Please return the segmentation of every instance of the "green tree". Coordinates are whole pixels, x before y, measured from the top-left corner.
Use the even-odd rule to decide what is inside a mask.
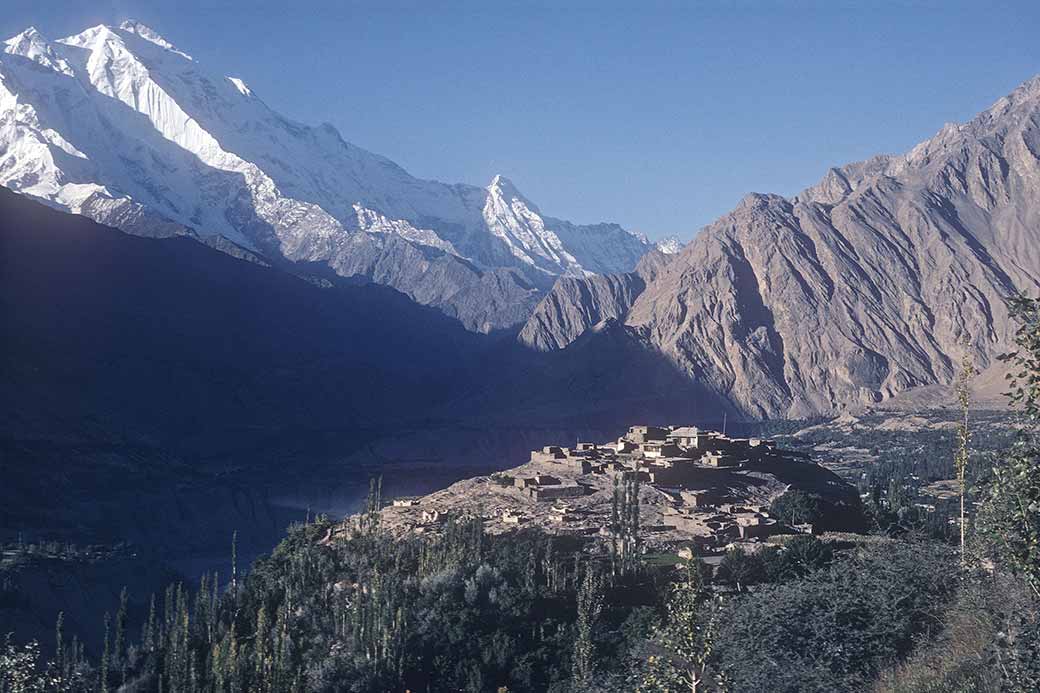
[[[769,510],[771,515],[788,525],[792,526],[798,524],[816,522],[819,516],[819,502],[815,496],[797,489],[791,489],[773,501]]]
[[[104,619],[104,635],[102,657],[99,672],[99,688],[102,693],[108,693],[109,689],[109,675],[111,662],[110,643],[110,623],[111,619],[110,614],[106,612]]]
[[[983,550],[1000,566],[1024,581],[1031,593],[1033,604],[1007,621],[996,644],[996,654],[1003,677],[1004,689],[1011,691],[1040,691],[1040,429],[1040,300],[1019,296],[1009,302],[1011,316],[1018,322],[1015,338],[1016,350],[1002,358],[1010,367],[1008,393],[1011,405],[1019,409],[1023,419],[1018,438],[1003,463],[996,465],[977,522]]]
[[[698,561],[690,560],[679,567],[680,578],[671,585],[664,621],[655,631],[650,643],[651,652],[637,677],[636,693],[701,693],[714,687],[721,678],[710,674],[708,667],[716,642],[721,602],[716,598],[709,598],[704,591]]]
[[[115,621],[115,640],[112,661],[120,670],[125,671],[126,637],[126,628],[128,601],[128,595],[126,587],[123,587],[120,594],[120,600]]]
[[[600,580],[591,565],[585,567],[584,575],[577,597],[577,619],[575,625],[575,636],[573,666],[573,677],[576,690],[588,690],[593,677],[595,656],[594,631],[603,608],[603,597]]]
[[[766,569],[771,579],[777,579],[784,580],[804,576],[815,570],[828,566],[833,561],[833,550],[829,545],[810,535],[802,535],[793,537],[784,544],[783,548],[772,552],[765,550],[763,558],[768,557],[773,565],[767,565]]]
[[[966,349],[962,361],[962,367],[957,381],[956,390],[962,416],[958,431],[957,439],[958,443],[955,455],[955,469],[959,494],[959,521],[961,562],[963,566],[966,562],[965,541],[967,525],[965,504],[967,488],[967,474],[970,457],[970,446],[971,440],[969,424],[970,392],[970,381],[974,374],[974,368],[969,354]]]
[[[724,556],[717,569],[716,578],[720,583],[732,586],[741,591],[747,586],[763,581],[766,576],[766,566],[761,556],[746,552],[740,549],[731,549]]]
[[[1037,429],[1040,424],[1040,300],[1017,297],[1010,302],[1011,314],[1019,323],[1015,339],[1018,350],[1002,357],[1011,366],[1009,396],[1011,405],[1019,408],[1024,419],[1019,436],[1006,461],[993,469],[993,476],[979,519],[979,525],[995,558],[1010,570],[1024,579],[1036,596],[1040,599],[1040,436]]]

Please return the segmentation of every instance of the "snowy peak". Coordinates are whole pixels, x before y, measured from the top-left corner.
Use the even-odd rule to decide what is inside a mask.
[[[236,77],[230,77],[229,75],[228,79],[243,96],[252,97],[253,93],[249,86],[241,79]]]
[[[151,28],[139,22],[132,20],[126,20],[120,24],[119,28],[126,32],[134,34],[158,46],[190,60],[194,60],[191,56],[181,51]]]
[[[486,227],[508,247],[513,256],[531,268],[546,274],[582,277],[592,274],[611,274],[631,271],[642,256],[653,247],[646,238],[629,232],[614,224],[578,225],[543,215],[535,205],[522,195],[509,179],[501,175],[496,175],[489,186],[483,212]]]
[[[679,253],[685,245],[677,236],[671,236],[659,240],[655,245],[656,248],[666,255],[673,255]]]
[[[561,268],[564,274],[583,276],[585,272],[578,260],[566,250],[562,241],[554,230],[547,227],[545,221],[535,207],[525,199],[508,179],[500,175],[496,175],[487,189],[488,195],[484,208],[484,219],[490,231],[507,246],[515,258],[535,269],[550,274],[557,274],[552,269]]]
[[[58,40],[57,42],[66,45],[90,49],[99,47],[107,43],[114,43],[122,45],[122,39],[113,28],[102,24],[88,28],[81,32]]]
[[[48,50],[47,41],[33,25],[22,32],[4,41],[4,52],[25,57],[32,57],[33,53],[44,52]]]
[[[116,26],[99,25],[51,43],[32,28],[3,43],[3,52],[23,58],[0,61],[0,185],[40,198],[55,206],[140,235],[187,233],[203,238],[221,236],[249,249],[292,261],[324,263],[345,276],[362,275],[401,289],[414,298],[491,330],[517,323],[556,277],[631,271],[651,246],[614,224],[579,225],[546,216],[505,177],[497,175],[487,188],[417,179],[390,160],[346,142],[333,127],[295,123],[270,109],[241,78],[213,74],[153,29],[133,20]],[[492,306],[476,305],[496,276],[507,290]]]
[[[72,69],[65,60],[56,55],[49,41],[34,27],[29,27],[28,29],[4,42],[4,53],[24,57],[46,67],[70,76],[74,73]]]
[[[511,206],[517,202],[529,210],[534,213],[538,213],[538,209],[532,202],[522,195],[511,180],[500,174],[495,175],[487,189],[490,195],[501,199]]]

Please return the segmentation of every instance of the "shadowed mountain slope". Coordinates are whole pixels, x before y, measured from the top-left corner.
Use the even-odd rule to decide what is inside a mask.
[[[54,211],[0,188],[0,328],[4,342],[3,374],[10,397],[3,400],[5,428],[22,437],[39,438],[97,427],[142,436],[174,450],[202,449],[233,436],[275,437],[279,431],[316,431],[384,426],[388,418],[405,419],[448,399],[460,369],[486,338],[466,332],[458,323],[390,289],[374,285],[323,287],[288,273],[230,257],[186,238],[149,239],[130,236],[79,217]]]

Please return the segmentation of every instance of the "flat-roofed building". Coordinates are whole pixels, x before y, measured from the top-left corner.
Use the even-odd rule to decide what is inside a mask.
[[[672,429],[666,436],[668,440],[684,448],[697,447],[698,438],[701,434],[697,427],[688,427],[677,427]]]
[[[717,467],[729,467],[738,466],[740,462],[739,459],[732,455],[718,450],[708,450],[700,459],[700,463],[708,466]]]
[[[652,426],[641,425],[637,426],[631,426],[624,438],[633,443],[643,443],[653,441],[664,441],[669,431],[665,428]]]
[[[540,486],[533,486],[527,489],[527,492],[532,499],[539,502],[564,498],[575,497],[579,497],[586,494],[585,488],[577,484],[556,484],[558,485]]]

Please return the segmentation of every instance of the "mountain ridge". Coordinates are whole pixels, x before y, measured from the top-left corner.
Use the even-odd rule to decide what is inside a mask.
[[[348,143],[330,124],[310,127],[286,119],[269,108],[240,78],[210,75],[198,62],[142,23],[125,22],[118,27],[100,25],[52,42],[32,28],[4,42],[0,59],[0,184],[58,207],[137,234],[153,227],[162,235],[223,236],[236,245],[294,262],[325,263],[338,273],[384,283],[455,316],[470,329],[486,331],[520,324],[555,277],[629,271],[652,244],[615,224],[579,225],[544,215],[505,178],[497,175],[487,188],[417,179],[388,159]],[[488,305],[477,308],[466,297],[476,292],[491,292]],[[360,235],[366,235],[360,259],[345,256]]]
[[[881,156],[829,170],[819,183],[790,198],[771,194],[750,193],[729,213],[701,230],[617,318],[688,378],[731,402],[738,410],[755,417],[802,417],[874,405],[916,388],[952,382],[965,350],[980,370],[988,369],[1008,346],[1013,329],[1004,302],[1012,293],[1040,291],[1040,77],[1034,77],[963,125],[949,125],[902,156]],[[596,312],[588,289],[573,288],[563,294],[573,302],[548,312],[539,308],[520,335],[538,334],[538,347],[567,344],[575,339],[574,323],[563,317]],[[590,286],[597,280],[573,280]]]

